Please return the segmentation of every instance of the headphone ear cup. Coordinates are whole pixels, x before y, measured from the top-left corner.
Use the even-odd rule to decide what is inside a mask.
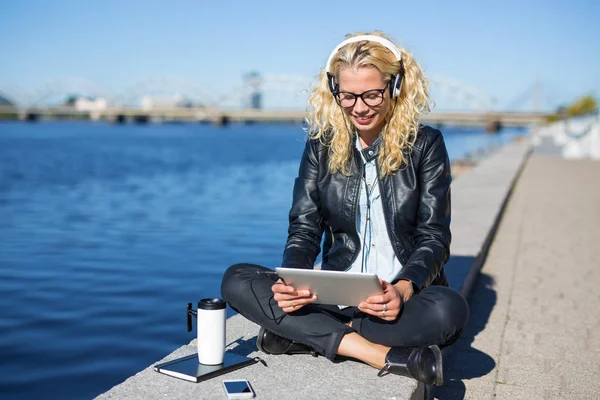
[[[397,74],[394,79],[393,81],[393,85],[391,85],[392,92],[391,94],[393,98],[398,97],[400,94],[402,82],[402,74]]]
[[[405,75],[405,71],[404,64],[402,60],[400,60],[399,72],[396,76],[396,81],[394,87],[394,97],[398,97],[400,95],[404,76]]]
[[[337,92],[337,85],[335,81],[335,76],[327,72],[328,83],[329,89],[332,94],[336,92]]]

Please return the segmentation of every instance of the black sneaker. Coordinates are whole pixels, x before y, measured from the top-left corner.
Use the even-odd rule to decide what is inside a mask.
[[[262,327],[261,326],[257,338],[257,348],[264,353],[276,355],[286,354],[290,355],[295,354],[311,354],[317,358],[317,354],[312,347],[280,336]]]

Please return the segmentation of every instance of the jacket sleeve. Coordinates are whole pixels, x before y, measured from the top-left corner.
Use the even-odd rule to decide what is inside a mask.
[[[451,216],[451,193],[450,189],[451,179],[450,162],[442,135],[438,130],[436,135],[425,143],[419,173],[420,196],[415,237],[415,247],[407,262],[393,281],[394,283],[402,279],[411,281],[417,292],[426,287],[438,276],[443,265],[448,261],[451,238],[450,226]]]
[[[308,139],[300,164],[298,176],[295,180],[292,205],[289,215],[289,222],[288,237],[283,256],[282,267],[312,269],[315,261],[320,251],[320,244],[323,233],[319,194],[317,189],[318,165],[316,142]]]

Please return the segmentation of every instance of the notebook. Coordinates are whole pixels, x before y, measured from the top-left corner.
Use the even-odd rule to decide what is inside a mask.
[[[259,358],[251,358],[228,351],[224,353],[224,360],[223,364],[213,365],[209,365],[199,364],[198,355],[194,354],[166,362],[154,365],[153,369],[157,372],[192,382],[197,383],[253,364],[259,361]]]

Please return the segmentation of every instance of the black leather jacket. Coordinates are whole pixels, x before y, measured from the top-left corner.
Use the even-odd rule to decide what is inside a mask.
[[[448,285],[443,266],[448,261],[451,238],[450,227],[450,185],[451,181],[450,164],[442,134],[438,130],[421,125],[413,150],[407,156],[407,162],[391,176],[380,178],[379,183],[387,229],[395,254],[404,267],[392,281],[392,284],[402,279],[410,280],[417,291],[432,284]],[[289,216],[289,234],[283,257],[282,267],[312,269],[320,249],[321,240],[324,232],[322,269],[345,271],[349,269],[358,255],[360,243],[356,223],[363,164],[358,149],[354,148],[350,177],[340,173],[332,174],[328,171],[328,148],[317,140],[308,140],[302,157],[298,176],[295,181],[292,205]],[[374,145],[362,151],[366,159],[377,158],[380,147]]]

